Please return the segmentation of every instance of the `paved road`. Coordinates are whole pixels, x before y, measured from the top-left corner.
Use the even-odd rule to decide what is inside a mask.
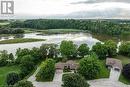
[[[33,75],[28,78],[28,81],[31,81],[35,87],[61,87],[62,82],[62,78],[63,70],[57,70],[54,76],[54,78],[52,82],[38,82],[36,81],[36,77],[35,77],[38,72],[40,68],[38,68]]]

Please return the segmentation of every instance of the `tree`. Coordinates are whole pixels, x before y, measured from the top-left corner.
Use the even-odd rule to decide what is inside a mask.
[[[47,44],[44,44],[40,46],[40,54],[43,59],[47,58],[48,56],[48,48],[49,48]]]
[[[85,77],[87,79],[93,79],[97,78],[98,74],[100,73],[100,69],[101,65],[96,55],[95,54],[91,54],[91,55],[87,57],[80,60],[79,66],[78,73]]]
[[[6,50],[2,50],[4,51],[0,51],[0,66],[4,66],[8,63],[9,57],[9,56]]]
[[[12,53],[10,53],[9,56],[9,60],[13,61],[14,59],[14,57]]]
[[[51,58],[56,58],[58,56],[59,50],[57,49],[57,45],[55,44],[48,44],[49,46],[49,50],[48,57]]]
[[[89,87],[88,83],[86,81],[83,77],[78,74],[74,73],[70,73],[72,74],[64,74],[63,77],[63,85],[61,86],[66,87]]]
[[[117,50],[117,44],[111,40],[109,40],[104,43],[104,44],[106,47],[107,51],[107,55],[110,57],[116,56]]]
[[[27,75],[33,70],[35,66],[34,59],[31,55],[26,55],[22,57],[20,61],[20,64],[21,74],[20,74],[22,78]]]
[[[76,45],[71,41],[62,41],[60,47],[60,51],[63,57],[64,56],[68,58],[74,57],[72,56],[76,53],[77,49]]]
[[[40,69],[36,76],[36,80],[41,81],[52,81],[55,73],[55,61],[52,59],[47,59],[46,61],[41,64]]]
[[[8,74],[7,73],[6,81],[8,85],[13,85],[19,81],[20,79],[20,78],[19,74],[15,73],[16,72],[12,72]]]
[[[17,48],[16,55],[17,57],[15,61],[18,65],[19,64],[21,59],[22,59],[23,56],[27,55],[31,55],[32,54],[30,50],[26,48],[23,49],[19,48],[18,50]]]
[[[82,57],[82,58],[89,53],[89,48],[87,44],[81,44],[78,49],[78,55]]]
[[[120,45],[119,50],[119,54],[126,56],[130,56],[130,42],[124,42]]]
[[[105,59],[107,55],[107,50],[105,45],[100,43],[101,42],[97,42],[92,48],[92,51],[95,52],[99,59]]]
[[[127,77],[125,78],[130,79],[130,63],[125,65],[124,65],[122,73],[124,77]]]
[[[32,83],[29,81],[23,80],[21,81],[20,81],[13,86],[14,87],[34,87]]]

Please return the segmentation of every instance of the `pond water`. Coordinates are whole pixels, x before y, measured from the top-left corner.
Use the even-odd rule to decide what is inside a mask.
[[[43,44],[48,44],[52,43],[59,44],[62,42],[60,41],[66,40],[70,40],[74,42],[75,44],[79,45],[83,43],[89,44],[87,45],[91,48],[96,42],[101,42],[98,38],[97,40],[97,36],[94,36],[88,33],[75,33],[63,34],[59,34],[45,35],[41,35],[38,33],[29,33],[27,34],[22,35],[8,36],[0,36],[0,41],[3,40],[9,39],[20,38],[33,38],[42,39],[46,39],[46,41],[34,42],[25,43],[9,44],[1,44],[0,46],[0,50],[7,50],[9,54],[10,53],[11,53],[15,54],[16,50],[16,49],[21,48],[28,48],[30,49],[34,47],[39,47]]]

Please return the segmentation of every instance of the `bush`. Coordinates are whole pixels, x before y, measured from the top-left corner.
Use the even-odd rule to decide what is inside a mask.
[[[41,64],[40,71],[37,73],[36,78],[37,81],[52,81],[55,73],[55,61],[53,59],[49,59],[47,60]]]
[[[80,60],[79,68],[78,69],[78,73],[85,77],[85,79],[93,79],[97,78],[98,74],[99,76],[101,65],[96,55],[95,54],[91,54],[91,55],[87,57]]]
[[[13,85],[19,81],[20,79],[20,78],[19,74],[12,72],[13,73],[9,73],[6,78],[6,81],[8,85]]]
[[[124,77],[127,77],[125,78],[130,79],[130,63],[125,65],[124,65],[122,73]]]
[[[20,81],[13,86],[14,87],[34,87],[32,83],[29,81],[23,80],[21,81]]]
[[[72,73],[70,74],[64,74],[62,79],[63,81],[63,85],[61,86],[66,87],[89,87],[88,83],[87,83],[83,77],[78,74]]]

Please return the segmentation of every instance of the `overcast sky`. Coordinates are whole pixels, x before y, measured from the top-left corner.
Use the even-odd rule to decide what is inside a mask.
[[[130,0],[14,0],[15,5],[15,14],[11,16],[0,16],[0,18],[119,18],[124,19],[122,18],[129,19],[130,19]]]

